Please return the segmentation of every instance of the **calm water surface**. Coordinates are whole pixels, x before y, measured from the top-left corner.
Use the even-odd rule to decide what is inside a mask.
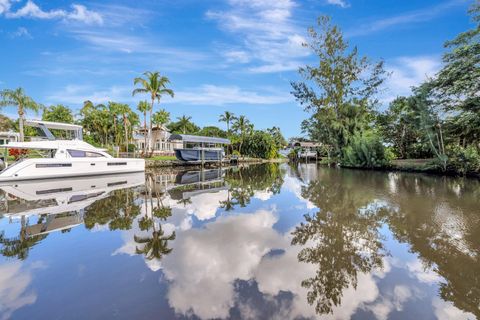
[[[173,318],[294,319],[317,318],[338,319],[474,319],[480,316],[480,183],[476,180],[437,177],[424,175],[331,169],[309,164],[300,166],[266,165],[221,170],[161,172],[112,177],[41,181],[0,187],[0,319],[169,319]]]

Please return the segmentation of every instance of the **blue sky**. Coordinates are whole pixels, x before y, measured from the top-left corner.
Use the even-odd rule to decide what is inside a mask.
[[[466,12],[474,0],[407,1],[403,0],[240,0],[116,1],[87,2],[82,1],[0,0],[0,89],[22,86],[31,97],[44,104],[64,104],[77,111],[86,98],[101,104],[110,100],[128,103],[134,108],[141,97],[131,97],[133,78],[148,70],[159,71],[171,79],[171,87],[176,94],[174,99],[166,98],[161,102],[174,118],[187,113],[199,125],[219,125],[217,116],[226,110],[245,115],[260,129],[278,125],[287,137],[300,134],[300,122],[308,116],[290,94],[290,81],[298,79],[297,68],[315,59],[301,44],[305,40],[307,27],[313,25],[320,14],[328,14],[342,29],[351,44],[357,45],[361,53],[375,59],[384,59],[388,70],[392,73],[380,98],[385,104],[397,95],[408,94],[411,86],[417,84],[440,68],[444,42],[470,27],[471,22]],[[1,112],[13,117],[16,111],[12,108],[5,108]],[[31,118],[40,117],[30,113]]]

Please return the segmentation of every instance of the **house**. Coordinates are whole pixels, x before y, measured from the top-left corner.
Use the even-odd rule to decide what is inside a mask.
[[[137,150],[140,151],[144,150],[145,146],[145,135],[147,135],[147,147],[149,151],[153,152],[153,155],[175,155],[174,149],[178,148],[182,148],[183,144],[182,141],[169,141],[170,133],[166,127],[162,126],[156,126],[152,128],[152,133],[150,139],[148,136],[148,127],[146,133],[143,127],[136,130],[133,135],[133,140]]]
[[[291,143],[291,147],[294,148],[299,149],[297,153],[297,157],[300,158],[317,158],[318,154],[318,150],[321,146],[321,144],[319,143],[308,141],[295,141]]]
[[[0,132],[0,146],[3,145],[4,145],[10,142],[18,142],[19,140],[19,133],[9,131],[7,132]]]

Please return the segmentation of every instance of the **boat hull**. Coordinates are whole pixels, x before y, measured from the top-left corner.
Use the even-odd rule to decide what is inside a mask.
[[[70,177],[76,177],[102,175],[119,174],[135,172],[140,172],[145,170],[145,159],[115,158],[75,158],[67,159],[45,158],[33,158],[23,160],[8,167],[0,173],[0,183],[12,181],[17,181],[43,179],[50,179]]]
[[[202,161],[202,152],[205,154],[203,160],[206,162],[221,161],[224,153],[220,150],[212,150],[190,149],[175,149],[175,154],[177,159],[183,161],[192,162],[197,161]]]

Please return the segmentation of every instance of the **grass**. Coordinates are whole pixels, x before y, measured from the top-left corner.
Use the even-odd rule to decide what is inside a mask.
[[[148,160],[161,161],[167,161],[176,160],[176,157],[174,156],[156,156],[152,157],[146,159]]]

